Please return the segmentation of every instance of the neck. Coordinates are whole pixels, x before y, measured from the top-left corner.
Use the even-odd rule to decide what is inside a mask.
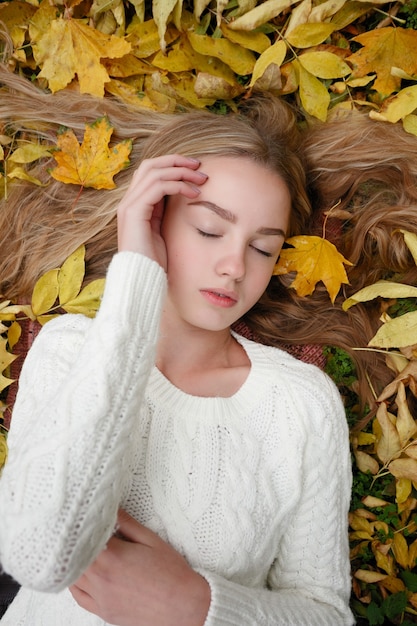
[[[165,373],[174,368],[183,372],[188,371],[195,372],[199,370],[207,370],[228,365],[230,360],[230,354],[236,343],[230,333],[229,328],[219,331],[212,331],[191,327],[178,327],[163,319],[161,323],[156,362],[158,369]]]

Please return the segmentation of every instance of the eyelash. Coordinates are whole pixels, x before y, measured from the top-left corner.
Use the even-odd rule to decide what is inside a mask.
[[[220,236],[221,235],[211,234],[213,233],[208,233],[197,228],[197,232],[202,236],[208,238],[219,238]],[[270,258],[273,256],[271,253],[261,250],[255,247],[251,246],[254,250],[263,256]]]

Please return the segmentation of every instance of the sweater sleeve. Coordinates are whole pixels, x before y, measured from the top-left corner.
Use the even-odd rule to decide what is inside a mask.
[[[153,261],[136,253],[125,252],[115,255],[110,265],[100,310],[93,321],[80,315],[65,315],[48,323],[37,337],[23,365],[8,441],[9,456],[0,481],[0,560],[4,569],[22,585],[42,591],[57,591],[74,582],[105,546],[114,529],[119,504],[126,486],[133,437],[129,436],[137,420],[149,374],[154,363],[161,307],[166,287],[165,272]]]
[[[355,623],[349,605],[351,584],[348,539],[348,515],[351,487],[351,466],[348,435],[345,414],[338,392],[333,384],[324,374],[320,373],[324,378],[323,409],[321,419],[315,423],[314,418],[295,395],[293,400],[306,417],[306,442],[301,461],[302,483],[297,505],[285,528],[282,539],[276,549],[276,555],[264,588],[247,587],[228,580],[212,572],[200,571],[210,585],[212,598],[205,626],[240,626],[244,624],[255,624],[259,626],[292,626],[306,624],[310,626],[350,626]]]

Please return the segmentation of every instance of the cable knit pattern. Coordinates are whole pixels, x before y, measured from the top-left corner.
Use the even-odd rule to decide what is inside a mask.
[[[160,312],[166,289],[166,276],[157,264],[135,253],[117,253],[109,268],[102,304],[95,320],[68,314],[49,323],[36,339],[23,366],[9,439],[10,454],[0,482],[0,562],[23,586],[1,621],[2,626],[104,626],[104,622],[76,605],[66,587],[74,582],[105,546],[114,529],[117,511],[120,506],[179,550],[211,586],[212,599],[205,626],[341,626],[354,624],[348,605],[350,588],[347,523],[351,476],[348,437],[343,408],[336,387],[318,368],[301,362],[278,349],[262,346],[234,334],[251,359],[251,372],[242,387],[230,398],[193,397],[176,388],[154,367]]]

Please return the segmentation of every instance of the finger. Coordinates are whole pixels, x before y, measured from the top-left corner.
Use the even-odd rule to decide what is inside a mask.
[[[178,167],[186,167],[190,169],[198,169],[202,163],[199,159],[182,155],[177,153],[171,153],[152,158],[144,159],[141,163],[139,167],[146,170],[156,168]]]
[[[138,522],[125,511],[121,509],[118,514],[117,523],[117,534],[122,535],[125,539],[135,543],[140,543],[154,548],[162,540],[155,533]]]
[[[95,613],[97,609],[96,604],[93,598],[87,593],[76,585],[72,585],[69,590],[72,595],[74,599],[80,607],[90,612],[91,613]]]
[[[162,159],[154,159],[147,161],[143,161],[134,174],[132,178],[132,184],[134,188],[143,181],[148,180],[153,184],[158,181],[181,180],[187,181],[199,185],[205,182],[208,178],[207,174],[196,168],[196,165],[193,161],[190,168],[188,164],[178,163]]]

